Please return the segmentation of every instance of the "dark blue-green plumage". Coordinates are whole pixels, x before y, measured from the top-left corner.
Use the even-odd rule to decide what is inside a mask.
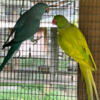
[[[3,46],[3,50],[5,47],[11,46],[10,50],[9,50],[7,55],[4,59],[2,64],[0,66],[0,71],[2,71],[2,69],[3,69],[5,65],[13,55],[16,50],[18,50],[22,42],[32,37],[38,30],[40,25],[40,21],[42,16],[45,12],[48,7],[48,5],[44,3],[38,3],[32,7],[22,15],[20,17],[16,23],[14,27],[11,32],[10,37],[9,35],[8,39]],[[13,35],[11,34],[14,34],[14,38],[10,41],[9,42],[9,38]]]

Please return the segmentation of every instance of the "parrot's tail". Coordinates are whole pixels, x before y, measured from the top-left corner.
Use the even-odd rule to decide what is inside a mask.
[[[7,54],[7,55],[4,59],[2,64],[0,66],[0,71],[2,71],[2,70],[6,64],[10,59],[13,55],[16,50],[18,50],[21,44],[22,43],[18,43],[12,46],[11,47]]]
[[[93,100],[93,88],[96,96],[96,100],[99,100],[99,96],[98,95],[97,90],[93,77],[91,67],[90,69],[88,68],[86,63],[85,62],[81,62],[80,64],[79,62],[81,72],[82,74],[83,79],[84,78],[86,85],[87,92],[88,96],[88,100]]]

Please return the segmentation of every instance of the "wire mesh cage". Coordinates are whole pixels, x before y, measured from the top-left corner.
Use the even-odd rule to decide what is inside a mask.
[[[95,62],[97,66],[97,71],[94,72],[96,73],[93,73],[94,78],[96,85],[99,97],[100,97],[100,91],[99,93],[100,89],[99,86],[100,86],[99,84],[100,80],[99,82],[100,78],[99,76],[100,72],[100,51],[99,53],[100,49],[100,43],[99,45],[100,41],[99,42],[100,34],[100,30],[99,26],[100,20],[98,17],[100,14],[99,10],[100,8],[100,3],[99,3],[100,1],[96,0],[91,0],[93,1],[87,0],[88,1],[80,0],[79,5],[79,26],[82,31],[83,32],[85,36],[89,47],[91,51],[94,58]],[[77,84],[78,88],[78,100],[87,100],[87,94],[85,92],[86,90],[85,85],[81,80],[80,73],[78,73],[78,86]],[[94,95],[94,100],[96,100],[95,96]]]
[[[11,60],[7,63],[2,72],[0,72],[0,100],[77,100],[77,81],[78,83],[77,76],[77,72],[78,64],[72,58],[65,54],[62,50],[58,45],[57,40],[57,27],[54,25],[52,25],[52,20],[54,15],[60,14],[65,16],[69,21],[78,27],[79,26],[78,22],[79,18],[79,0],[0,0],[0,62],[1,64],[3,60],[6,55],[9,48],[2,50],[2,46],[7,39],[7,38],[19,17],[30,8],[37,3],[42,1],[43,2],[47,3],[49,6],[50,10],[49,15],[45,13],[42,17],[39,30],[35,35],[34,33],[33,39],[34,39],[38,40],[34,42],[31,40],[27,40],[22,43],[20,48],[19,49],[15,54]]]

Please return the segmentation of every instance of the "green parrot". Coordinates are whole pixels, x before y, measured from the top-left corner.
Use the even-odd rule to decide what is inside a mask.
[[[99,96],[98,95],[97,90],[93,77],[92,72],[96,70],[97,68],[91,53],[89,49],[85,38],[80,30],[75,26],[68,21],[64,16],[60,15],[55,15],[57,16],[54,16],[52,23],[56,25],[57,25],[58,34],[57,37],[58,43],[62,49],[63,49],[65,53],[72,57],[73,59],[79,63],[80,71],[81,69],[81,74],[84,80],[85,80],[88,97],[88,100],[93,100],[93,88],[96,96],[96,100],[99,100]]]
[[[49,8],[47,4],[43,3],[38,3],[36,4],[27,11],[22,15],[20,17],[16,23],[9,36],[7,40],[3,46],[3,49],[6,47],[10,46],[10,48],[8,52],[6,57],[4,59],[1,65],[0,66],[0,70],[1,72],[7,62],[10,60],[13,55],[15,51],[17,51],[21,45],[22,42],[28,39],[34,38],[33,37],[33,36],[38,30],[40,25],[40,21],[43,14],[46,12],[48,13],[49,12]],[[14,38],[10,41],[9,42],[10,37],[14,34]]]

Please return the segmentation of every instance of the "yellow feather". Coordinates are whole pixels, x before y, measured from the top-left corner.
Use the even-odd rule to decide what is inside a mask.
[[[95,93],[96,97],[96,100],[99,100],[99,96],[98,95],[97,90],[93,77],[91,69],[87,68],[87,64],[83,61],[82,61],[80,62],[79,62],[81,73],[85,81],[86,85],[87,92],[88,96],[88,100],[93,100],[93,88]]]

